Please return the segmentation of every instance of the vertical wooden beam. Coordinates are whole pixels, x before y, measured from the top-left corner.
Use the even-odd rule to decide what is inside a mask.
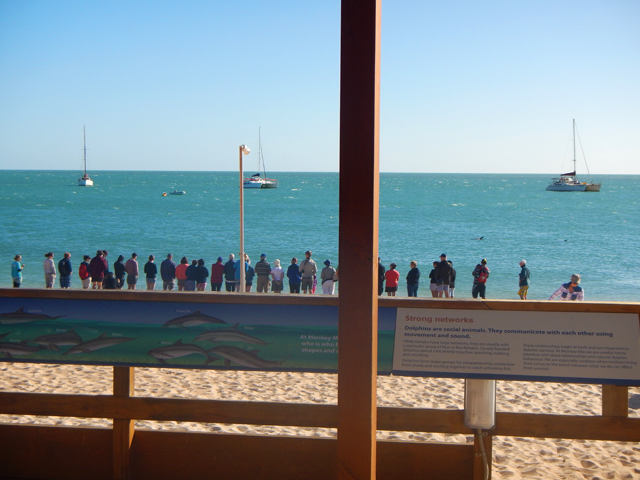
[[[134,421],[126,419],[113,419],[113,480],[128,480],[130,477],[130,448],[132,443],[134,432]],[[134,367],[114,367],[113,378],[113,396],[129,397],[134,395]]]
[[[340,198],[339,251],[340,259],[338,411],[338,479],[375,479],[376,473],[377,327],[378,323],[377,270],[378,237],[379,175],[378,159],[379,147],[380,19],[381,0],[342,0],[341,11],[340,142]]]
[[[611,416],[628,417],[628,386],[606,385],[602,385],[602,416]]]
[[[483,435],[474,435],[474,455],[473,476],[473,480],[491,480],[492,462],[492,436],[489,432],[483,431]],[[483,453],[480,442],[483,442],[484,450],[486,457],[488,473],[488,476],[485,476],[485,469]]]

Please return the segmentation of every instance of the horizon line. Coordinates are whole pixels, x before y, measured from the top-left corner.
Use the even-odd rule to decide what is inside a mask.
[[[550,175],[558,177],[562,174],[549,172],[537,173],[527,172],[529,173],[517,172],[409,172],[379,171],[380,174],[406,174],[410,175],[423,174],[452,175]],[[106,169],[102,170],[90,170],[95,173],[104,172],[163,172],[184,173],[188,172],[197,173],[238,173],[238,170],[166,170],[162,169],[156,170],[137,170]],[[15,172],[19,171],[40,172],[77,172],[77,169],[50,169],[28,168],[22,169],[0,168],[0,171],[11,171]],[[268,174],[287,173],[328,174],[339,174],[339,171],[281,171],[273,170]],[[640,175],[640,173],[616,173],[596,174],[582,173],[577,176],[584,177],[602,176],[615,175]],[[247,170],[248,172],[254,170]]]

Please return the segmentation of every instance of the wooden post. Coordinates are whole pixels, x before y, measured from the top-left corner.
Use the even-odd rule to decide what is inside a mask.
[[[610,385],[602,385],[602,416],[609,416],[628,417],[628,387],[624,386]]]
[[[380,42],[380,0],[342,0],[341,15],[340,149],[340,197],[339,252],[340,256],[338,414],[337,479],[374,479],[376,475],[377,327],[378,323],[377,270],[378,237],[379,175],[378,165]]]
[[[128,480],[130,477],[130,448],[132,443],[134,432],[134,421],[129,419],[113,419],[113,480]],[[134,395],[134,367],[114,367],[113,384],[113,396],[129,397]]]

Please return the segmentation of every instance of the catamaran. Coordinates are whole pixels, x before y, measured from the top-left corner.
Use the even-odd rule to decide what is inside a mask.
[[[84,148],[83,167],[84,173],[82,177],[78,181],[78,186],[93,186],[93,182],[90,178],[87,173],[86,166],[87,155],[86,154],[86,130],[84,126],[83,127]]]
[[[259,131],[259,138],[258,161],[258,173],[255,174],[248,178],[244,178],[243,184],[243,188],[260,188],[264,189],[269,188],[278,188],[278,181],[274,179],[267,178],[265,166],[262,149],[261,147],[260,130]],[[262,167],[262,173],[259,171]]]
[[[573,164],[574,168],[572,172],[565,173],[561,174],[559,178],[553,178],[550,183],[546,188],[547,191],[578,191],[582,192],[586,191],[591,192],[599,192],[601,188],[601,183],[589,182],[580,182],[576,177],[576,137],[575,118],[573,121]],[[587,171],[589,174],[588,167],[587,167]]]

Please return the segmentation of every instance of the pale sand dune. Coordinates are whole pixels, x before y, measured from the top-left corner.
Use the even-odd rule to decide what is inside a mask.
[[[136,396],[336,404],[337,376],[327,374],[250,372],[136,368]],[[640,443],[502,437],[495,437],[494,442],[493,479],[640,479]],[[0,391],[79,394],[110,394],[112,390],[112,368],[68,365],[7,364],[0,364]],[[519,382],[498,382],[497,407],[499,411],[580,415],[597,415],[600,411],[600,386],[589,385]],[[381,376],[378,380],[378,406],[388,406],[463,409],[463,380],[410,377]],[[143,428],[235,433],[269,434],[332,437],[336,435],[335,429],[139,421],[135,426]],[[0,423],[111,426],[111,420],[0,415]],[[380,431],[378,438],[403,441],[430,441],[468,443],[474,441],[471,435]],[[630,388],[630,417],[640,417],[639,401],[640,388]]]

